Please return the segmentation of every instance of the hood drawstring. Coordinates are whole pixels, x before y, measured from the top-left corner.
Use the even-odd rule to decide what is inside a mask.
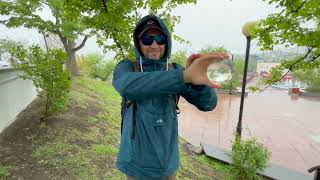
[[[140,55],[140,66],[141,72],[143,72],[142,61],[142,57]]]
[[[142,59],[141,55],[140,57],[140,66],[141,72],[143,72]],[[168,64],[169,58],[166,58],[166,71],[168,71],[169,67],[168,69]]]

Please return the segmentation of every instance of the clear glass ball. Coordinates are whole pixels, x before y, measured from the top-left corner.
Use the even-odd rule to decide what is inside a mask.
[[[231,81],[234,73],[233,61],[232,63],[231,58],[224,60],[219,62],[210,64],[208,67],[207,71],[207,75],[209,79],[212,83],[220,85]]]

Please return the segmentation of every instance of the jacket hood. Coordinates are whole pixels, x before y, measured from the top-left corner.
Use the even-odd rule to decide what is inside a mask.
[[[139,40],[138,36],[141,31],[141,29],[142,25],[151,20],[155,21],[160,27],[167,37],[167,40],[166,49],[162,58],[159,58],[161,59],[156,61],[165,62],[170,58],[171,54],[172,43],[171,36],[170,32],[167,26],[163,20],[159,17],[155,15],[148,15],[144,17],[137,23],[137,24],[134,31],[133,36],[135,51],[136,62],[137,61],[139,61],[141,56],[143,62],[147,61],[151,61],[149,59],[145,58],[139,48]],[[151,60],[153,61],[155,60]]]

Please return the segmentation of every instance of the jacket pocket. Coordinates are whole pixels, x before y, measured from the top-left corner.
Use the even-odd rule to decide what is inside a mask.
[[[135,139],[131,139],[132,145],[132,157],[133,163],[139,167],[139,168],[148,169],[161,169],[161,165],[157,152],[155,148],[155,139],[151,140],[151,138],[148,132],[139,128],[138,127]]]
[[[161,169],[167,169],[168,165],[168,160],[170,156],[172,149],[173,142],[172,142],[176,135],[176,119],[172,113],[162,114],[162,115],[150,113],[145,111],[139,113],[137,120],[136,138],[132,140],[132,156],[134,163],[141,168],[146,169],[152,170]]]

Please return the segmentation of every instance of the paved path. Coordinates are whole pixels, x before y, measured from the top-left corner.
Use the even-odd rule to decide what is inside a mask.
[[[253,136],[257,137],[258,141],[266,145],[272,152],[272,162],[301,172],[307,173],[307,169],[315,165],[320,164],[320,97],[315,98],[292,96],[283,91],[272,91],[260,93],[249,93],[249,95],[245,100],[243,119],[243,137],[249,137]],[[233,140],[239,113],[240,96],[233,96],[218,94],[218,100],[219,102],[217,108],[211,112],[201,112],[181,98],[180,105],[181,113],[179,116],[179,130],[180,134],[193,144],[197,145],[201,142],[214,145],[225,148],[230,149]]]

